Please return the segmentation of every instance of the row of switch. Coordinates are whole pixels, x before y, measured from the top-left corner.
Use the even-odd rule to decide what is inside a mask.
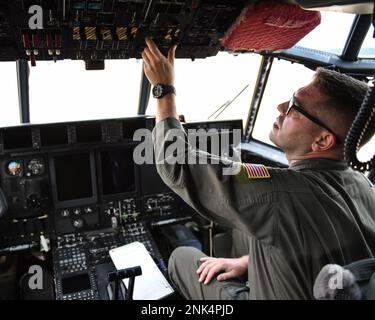
[[[42,234],[47,231],[47,220],[48,216],[42,216],[44,217],[38,218],[22,219],[13,221],[17,230],[17,234],[22,238],[23,238],[27,236],[33,236],[37,234]]]
[[[67,217],[71,215],[72,214],[76,215],[80,215],[84,213],[87,214],[89,214],[93,212],[93,208],[89,206],[83,208],[79,208],[67,209],[61,210],[60,215],[63,217]]]

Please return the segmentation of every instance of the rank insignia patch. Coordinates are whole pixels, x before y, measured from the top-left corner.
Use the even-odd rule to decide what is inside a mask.
[[[242,163],[242,165],[246,172],[249,179],[260,179],[271,178],[271,176],[267,168],[263,165],[256,164]]]

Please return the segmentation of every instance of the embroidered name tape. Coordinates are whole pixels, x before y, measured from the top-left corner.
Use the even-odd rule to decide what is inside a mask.
[[[263,165],[253,164],[244,163],[241,165],[245,168],[248,178],[251,179],[260,179],[271,178],[271,176],[267,168]]]

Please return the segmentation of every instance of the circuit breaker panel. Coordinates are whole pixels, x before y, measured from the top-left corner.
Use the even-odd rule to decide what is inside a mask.
[[[60,60],[64,59],[83,60],[93,63],[107,59],[118,59],[141,58],[141,53],[145,45],[144,37],[151,37],[165,53],[172,43],[179,43],[176,54],[176,58],[203,58],[216,55],[221,48],[221,39],[248,1],[240,0],[212,1],[194,0],[38,0],[0,0],[0,61],[12,61],[20,59],[29,60],[33,66],[40,60]]]

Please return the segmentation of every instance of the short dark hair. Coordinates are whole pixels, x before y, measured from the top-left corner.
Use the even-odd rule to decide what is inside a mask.
[[[316,71],[313,82],[323,94],[325,94],[329,99],[329,104],[340,118],[341,122],[345,127],[345,132],[349,132],[350,126],[359,110],[365,97],[367,91],[369,87],[366,83],[339,72],[319,67]],[[366,133],[363,137],[361,142],[361,146],[367,143],[375,133],[375,116],[371,122]],[[344,142],[345,136],[341,137]]]

